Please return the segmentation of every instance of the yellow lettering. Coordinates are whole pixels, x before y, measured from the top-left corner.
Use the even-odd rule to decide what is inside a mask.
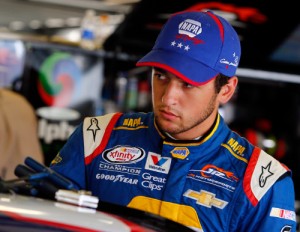
[[[134,119],[130,118],[126,118],[128,119],[124,119],[123,124],[123,126],[134,127],[140,126],[141,124],[141,118]]]
[[[230,138],[231,139],[227,142],[230,146],[236,141],[232,138]]]
[[[133,126],[133,119],[129,119],[128,126]]]
[[[232,149],[232,150],[238,154],[243,154],[244,150],[245,152],[245,147],[242,146],[238,144],[238,142],[232,138],[227,142],[228,144]]]
[[[134,119],[134,126],[138,126],[140,123],[140,118],[136,119]]]
[[[238,145],[239,144],[235,141],[231,146],[234,151],[235,151],[235,150]]]
[[[237,146],[234,146],[236,147],[232,150],[236,151],[239,150],[241,146],[240,146],[238,143]]]
[[[241,146],[239,146],[238,152],[239,154],[243,154],[244,150],[245,152],[245,147]]]
[[[129,119],[124,119],[123,125],[125,126],[129,124],[128,123]]]

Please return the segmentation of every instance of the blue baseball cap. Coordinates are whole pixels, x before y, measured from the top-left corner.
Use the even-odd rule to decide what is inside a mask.
[[[205,84],[214,78],[220,73],[229,77],[231,77],[235,75],[240,59],[241,51],[240,41],[236,32],[232,26],[223,18],[210,11],[205,12],[193,11],[184,11],[172,15],[163,27],[157,38],[152,50],[137,62],[136,66],[150,66],[164,69],[174,74],[188,83],[197,86]]]

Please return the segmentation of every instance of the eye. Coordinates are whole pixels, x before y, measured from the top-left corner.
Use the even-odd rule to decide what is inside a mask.
[[[186,88],[194,88],[195,86],[190,84],[186,82],[183,82],[183,86]]]
[[[160,72],[156,71],[155,71],[153,75],[157,80],[166,80],[167,79],[166,75]]]

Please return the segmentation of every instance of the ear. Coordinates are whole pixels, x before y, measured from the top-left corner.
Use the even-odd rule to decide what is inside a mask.
[[[228,83],[224,85],[219,93],[219,100],[220,104],[224,104],[228,102],[231,98],[235,92],[238,82],[238,78],[236,76],[232,76],[234,77],[229,78]]]

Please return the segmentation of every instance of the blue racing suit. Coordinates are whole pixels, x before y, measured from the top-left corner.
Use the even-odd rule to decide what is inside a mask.
[[[183,141],[171,139],[158,128],[155,122],[153,112],[149,113],[114,113],[102,116],[88,117],[77,128],[49,166],[57,172],[68,178],[78,185],[79,189],[89,190],[102,201],[113,203],[134,208],[153,213],[183,224],[197,231],[244,231],[279,231],[296,231],[296,224],[294,202],[294,188],[290,170],[271,156],[260,149],[250,144],[247,140],[228,128],[222,117],[218,115],[211,130],[198,140]]]

